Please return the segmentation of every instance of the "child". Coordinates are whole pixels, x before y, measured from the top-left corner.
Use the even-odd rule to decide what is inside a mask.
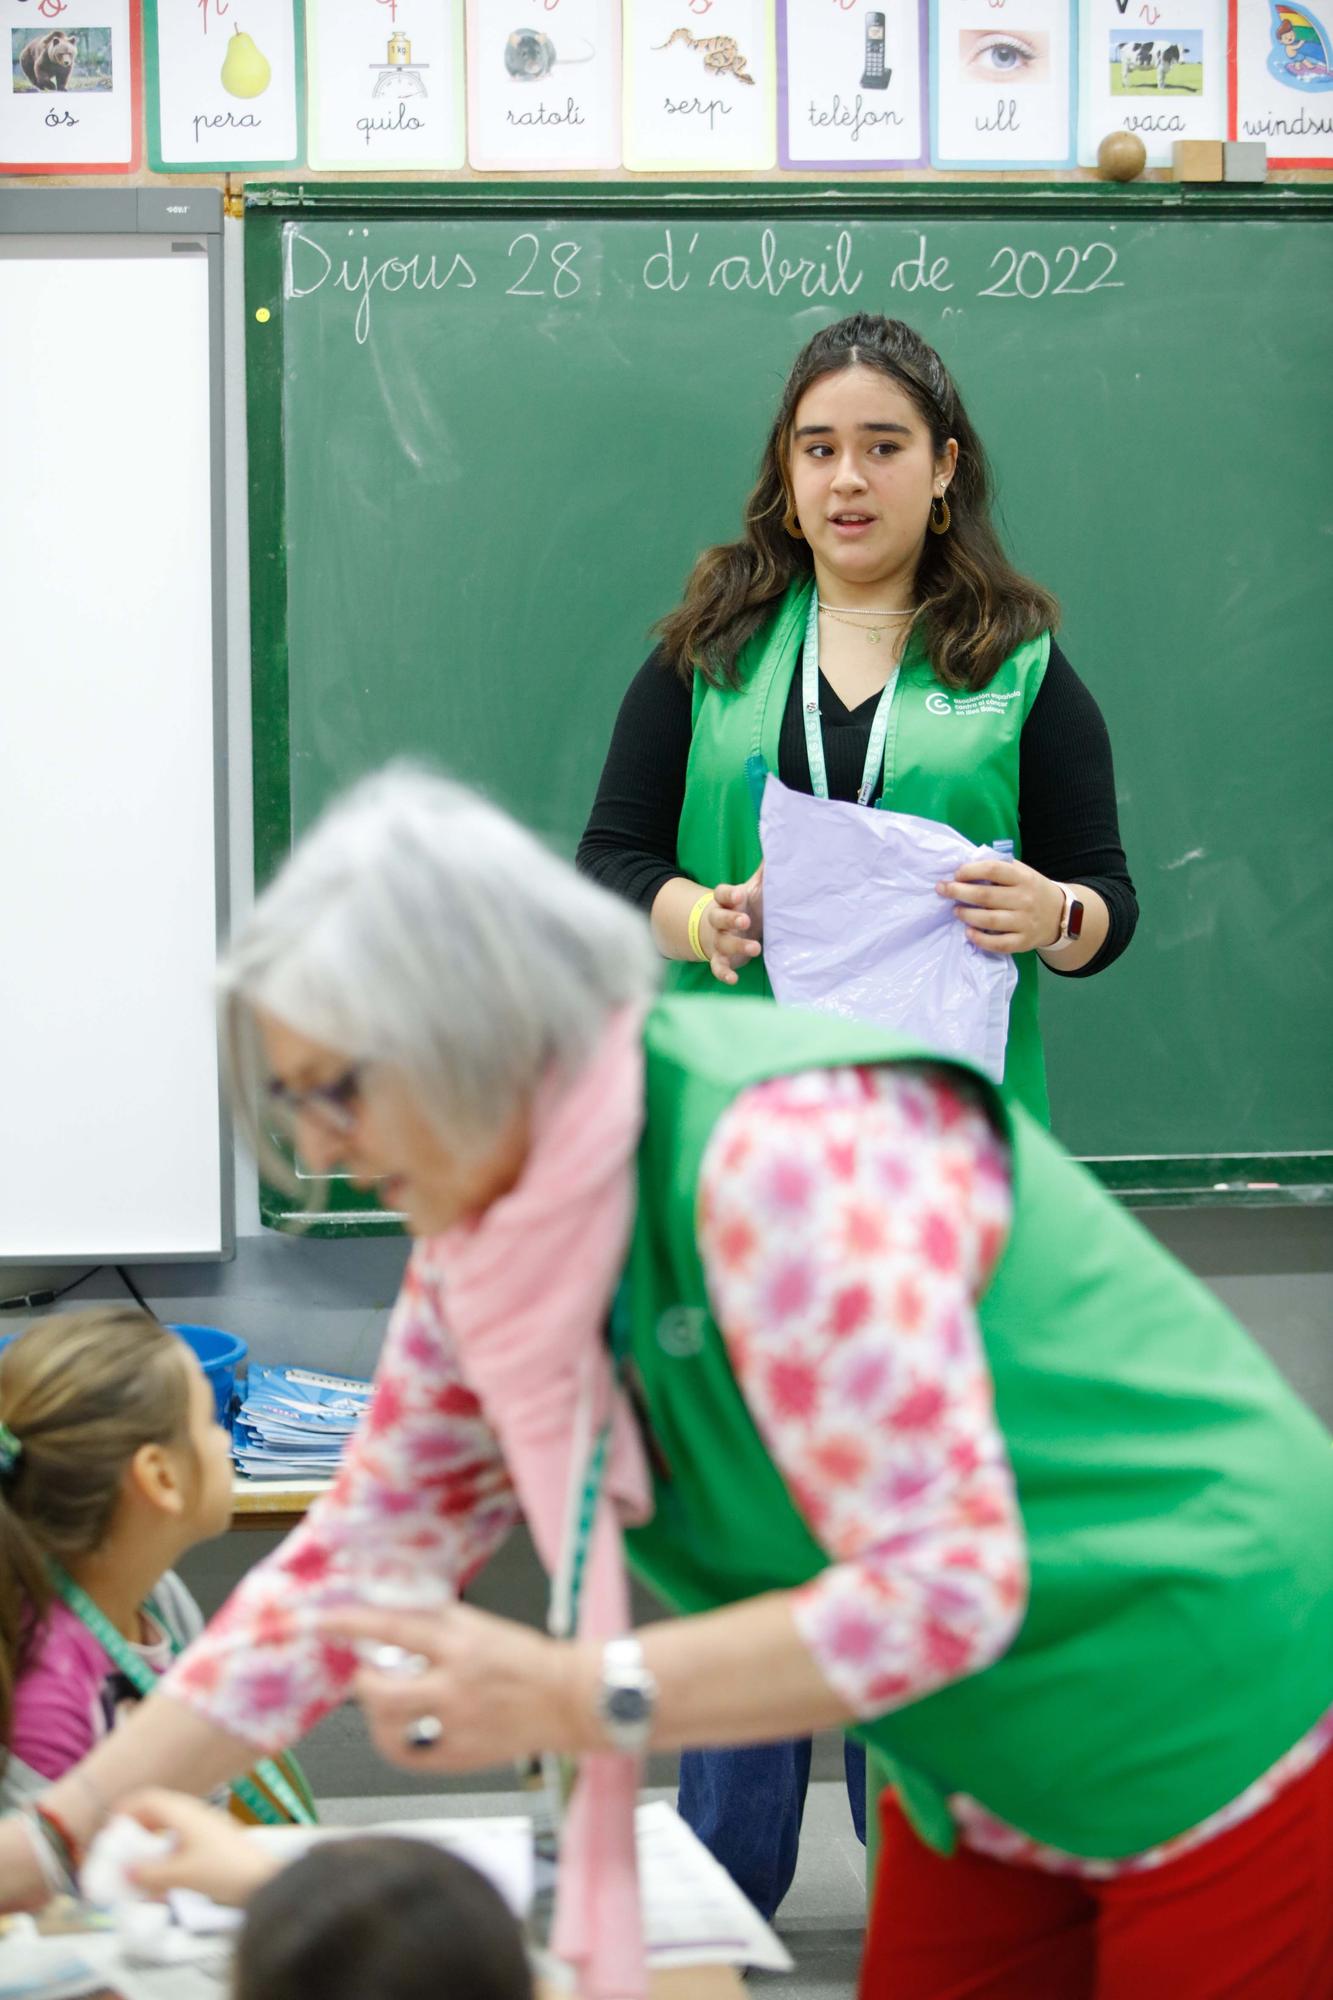
[[[467,1863],[421,1840],[368,1834],[322,1841],[286,1867],[222,1816],[193,1799],[155,1789],[126,1802],[125,1809],[143,1824],[176,1837],[172,1853],[133,1871],[139,1886],[154,1895],[181,1885],[248,1908],[235,1962],[234,2000],[362,2000],[532,2000],[533,1984],[520,1926],[495,1889]]]
[[[199,1610],[170,1567],[191,1547],[226,1530],[231,1509],[230,1439],[216,1419],[213,1391],[186,1343],[137,1309],[97,1307],[37,1322],[0,1353],[0,1809],[18,1805],[78,1763],[137,1693],[94,1631],[105,1622],[142,1664],[158,1674],[203,1625]]]

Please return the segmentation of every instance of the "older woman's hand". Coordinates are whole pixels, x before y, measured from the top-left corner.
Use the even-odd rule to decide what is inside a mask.
[[[968,925],[970,941],[983,950],[1004,955],[1050,947],[1058,938],[1065,900],[1060,886],[1019,861],[984,855],[961,866],[951,880],[937,884],[937,894],[955,901],[955,916]]]
[[[699,926],[701,942],[707,952],[713,976],[722,983],[737,984],[739,969],[760,953],[763,927],[763,862],[746,882],[738,884],[719,884],[714,892],[714,900],[705,911]]]
[[[442,1612],[426,1614],[368,1610],[339,1612],[320,1621],[320,1631],[331,1640],[369,1641],[399,1647],[427,1662],[420,1671],[361,1669],[351,1687],[365,1712],[377,1750],[389,1761],[418,1771],[459,1771],[494,1765],[546,1751],[574,1751],[587,1747],[579,1721],[579,1648],[550,1639],[518,1623],[455,1604]],[[423,1742],[415,1727],[424,1719],[440,1728],[433,1741]]]
[[[173,1888],[191,1888],[225,1905],[242,1906],[283,1865],[247,1835],[239,1823],[224,1811],[177,1792],[154,1788],[129,1796],[118,1809],[148,1829],[173,1835],[174,1847],[161,1858],[137,1864],[131,1871],[132,1879],[145,1894],[160,1898]]]

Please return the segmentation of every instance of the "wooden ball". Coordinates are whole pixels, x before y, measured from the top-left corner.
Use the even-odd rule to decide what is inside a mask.
[[[1117,131],[1109,134],[1101,141],[1097,154],[1097,169],[1102,178],[1123,182],[1131,181],[1144,171],[1146,164],[1146,150],[1140,136],[1126,131]]]

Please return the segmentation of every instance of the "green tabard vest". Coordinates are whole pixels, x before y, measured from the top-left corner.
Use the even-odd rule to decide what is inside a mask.
[[[905,656],[891,704],[880,806],[948,824],[977,844],[1007,837],[1022,858],[1018,812],[1020,735],[1044,676],[1050,649],[1049,633],[1016,649],[981,693],[947,690],[916,647]],[[757,821],[746,778],[747,761],[756,752],[776,774],[781,721],[802,647],[812,582],[791,585],[772,621],[747,645],[739,659],[740,685],[735,691],[714,688],[696,674],[692,740],[678,838],[678,862],[683,874],[706,885],[747,880],[761,860]],[[1038,1015],[1038,966],[1035,952],[1017,956],[1018,982],[1011,1001],[1004,1086],[1036,1119],[1050,1122]],[[667,983],[676,991],[719,992],[706,964],[673,963]],[[772,994],[762,957],[743,968],[734,994]]]
[[[1010,1242],[980,1307],[980,1326],[1027,1536],[1031,1597],[1011,1648],[989,1668],[853,1731],[890,1761],[905,1805],[923,1837],[945,1852],[954,1842],[946,1795],[965,1791],[1023,1832],[1071,1853],[1110,1858],[1141,1852],[1200,1822],[1239,1795],[1333,1705],[1333,1457],[1327,1434],[1232,1317],[1021,1110],[1011,1113],[983,1086],[1013,1147],[1014,1221]],[[640,1201],[627,1271],[630,1354],[659,1456],[653,1519],[627,1537],[632,1563],[670,1603],[691,1612],[805,1582],[831,1560],[804,1524],[753,1422],[710,1314],[695,1232],[699,1164],[717,1120],[741,1090],[768,1076],[836,1064],[922,1060],[920,1051],[881,1029],[722,996],[663,1000],[646,1022],[646,1125],[639,1158]]]

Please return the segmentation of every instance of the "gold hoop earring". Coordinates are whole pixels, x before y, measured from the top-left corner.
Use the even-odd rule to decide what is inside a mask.
[[[945,495],[941,494],[934,497],[931,507],[929,522],[931,532],[941,536],[948,531],[951,523],[951,512]]]

